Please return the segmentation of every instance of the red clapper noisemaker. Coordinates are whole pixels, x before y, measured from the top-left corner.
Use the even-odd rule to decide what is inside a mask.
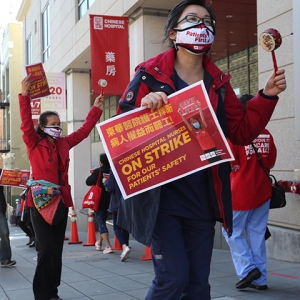
[[[98,84],[101,88],[101,95],[103,95],[103,88],[107,86],[107,80],[103,79],[100,79],[98,82]]]
[[[282,42],[282,38],[280,34],[276,29],[271,28],[266,30],[262,33],[261,34],[259,38],[259,42],[262,48],[268,52],[271,52],[272,56],[273,64],[275,73],[276,73],[278,69],[276,59],[275,53],[274,51],[278,48],[279,48]]]

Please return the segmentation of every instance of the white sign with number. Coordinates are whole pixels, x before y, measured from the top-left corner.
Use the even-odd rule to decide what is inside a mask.
[[[39,117],[41,113],[41,108],[40,103],[41,105],[41,99],[37,98],[39,99],[31,99],[31,103],[30,101],[31,107],[32,118],[33,120],[35,119],[39,119]]]
[[[41,105],[41,112],[48,111],[55,111],[59,114],[61,122],[66,122],[67,120],[66,109],[66,98],[65,77],[65,73],[48,73],[47,71],[46,75],[48,82],[50,91],[50,95],[42,98]]]

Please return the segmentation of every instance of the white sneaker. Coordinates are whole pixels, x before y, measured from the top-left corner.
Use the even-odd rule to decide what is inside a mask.
[[[96,250],[98,251],[102,251],[101,245],[100,245],[98,240],[95,244]]]
[[[122,262],[126,261],[131,251],[131,250],[127,245],[125,249],[120,256]]]
[[[103,251],[104,254],[108,254],[113,252],[111,247],[106,247]]]

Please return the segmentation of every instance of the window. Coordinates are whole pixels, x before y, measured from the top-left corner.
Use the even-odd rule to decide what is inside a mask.
[[[95,1],[96,0],[78,0],[78,19],[81,19],[82,17],[92,5]]]
[[[230,55],[219,60],[215,62],[218,67],[225,73],[229,73],[232,77],[230,81],[232,87],[235,91],[238,97],[242,96],[244,94],[251,94],[255,95],[258,90],[258,60],[257,45],[253,45],[255,46],[249,48]]]
[[[50,24],[49,7],[49,3],[42,14],[42,29],[43,53],[43,62],[47,61],[47,60],[50,56]]]
[[[105,102],[104,102],[102,107],[100,108],[104,111],[103,112],[99,121],[100,122],[110,119],[111,117],[116,115],[117,106],[120,98],[120,96],[112,96],[108,98],[105,98]],[[95,128],[94,128],[91,133],[91,140],[92,142],[96,142],[100,141],[100,137],[97,129]]]
[[[26,64],[28,65],[32,64],[32,36],[30,35],[27,40],[26,43]]]

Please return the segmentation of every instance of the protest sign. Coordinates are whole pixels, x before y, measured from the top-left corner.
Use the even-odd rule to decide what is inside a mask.
[[[32,81],[32,83],[29,89],[30,98],[33,99],[40,98],[46,96],[50,94],[50,92],[47,79],[42,63],[36,63],[38,64],[29,65],[25,66],[25,68],[27,76],[30,75],[30,79],[28,80]]]
[[[67,122],[66,109],[66,98],[65,77],[65,73],[47,73],[48,85],[49,85],[50,95],[43,97],[42,100],[39,98],[35,99],[31,99],[31,108],[32,118],[35,126],[38,122],[39,116],[46,111],[53,111],[57,112],[60,118],[61,122]]]
[[[154,112],[146,108],[138,108],[128,113],[119,115],[112,119],[96,124],[107,155],[124,199],[150,189],[180,178],[187,175],[222,162],[233,160],[233,156],[210,103],[203,81],[200,81],[167,97],[170,102]]]
[[[25,187],[30,175],[30,171],[26,170],[19,170],[3,169],[0,176],[0,185],[7,186],[23,188]]]

